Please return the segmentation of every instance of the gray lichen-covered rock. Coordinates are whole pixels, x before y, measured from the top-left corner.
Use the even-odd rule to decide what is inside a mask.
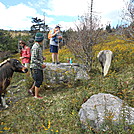
[[[119,124],[122,119],[126,122],[124,123],[133,124],[134,124],[134,108],[130,107],[127,106],[122,100],[115,96],[110,94],[99,93],[92,96],[83,104],[82,104],[81,108],[79,112],[80,120],[84,127],[88,126],[90,124],[91,127],[97,130],[101,129],[103,124],[107,118],[108,119],[111,120],[113,124]]]
[[[57,64],[48,63],[44,63],[46,64],[46,68],[44,70],[44,78],[46,82],[53,83],[65,83],[71,81],[69,80],[73,81],[87,79],[85,80],[89,79],[89,77],[87,73],[86,74],[86,70],[85,72],[80,65],[76,63],[61,63],[57,65]]]
[[[109,50],[103,50],[98,53],[97,58],[98,58],[100,63],[102,67],[102,72],[104,76],[106,76],[108,72],[109,68],[110,67],[113,55],[113,52]]]

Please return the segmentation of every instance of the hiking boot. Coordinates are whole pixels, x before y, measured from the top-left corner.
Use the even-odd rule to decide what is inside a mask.
[[[29,89],[28,91],[28,95],[29,93],[30,95],[34,96],[34,92],[33,91]]]
[[[52,64],[55,64],[55,62],[52,62]]]

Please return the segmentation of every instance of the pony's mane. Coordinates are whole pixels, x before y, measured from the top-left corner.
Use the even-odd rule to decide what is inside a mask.
[[[10,61],[10,58],[5,60],[1,63],[0,62],[0,67],[4,65],[5,64]]]

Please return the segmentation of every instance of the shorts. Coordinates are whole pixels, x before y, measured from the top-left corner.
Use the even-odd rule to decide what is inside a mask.
[[[35,82],[35,86],[39,88],[42,84],[43,80],[43,70],[38,69],[34,69],[30,68],[32,76]]]
[[[50,52],[53,53],[58,53],[58,46],[50,45]]]

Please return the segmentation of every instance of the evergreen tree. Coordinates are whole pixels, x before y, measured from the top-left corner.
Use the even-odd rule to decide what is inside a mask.
[[[112,31],[111,26],[110,24],[106,26],[106,31],[109,33],[113,32]]]
[[[17,41],[13,38],[12,37],[8,31],[0,30],[0,51],[8,51],[15,52],[17,48],[17,44],[15,42]]]

